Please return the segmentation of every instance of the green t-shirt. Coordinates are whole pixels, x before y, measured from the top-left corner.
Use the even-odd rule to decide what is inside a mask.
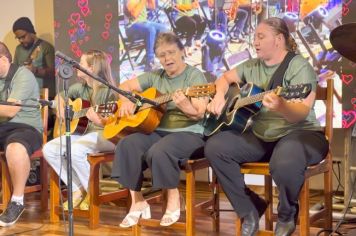
[[[295,130],[321,130],[320,126],[316,118],[314,108],[312,108],[306,119],[297,123],[291,123],[286,120],[278,113],[270,111],[266,108],[262,107],[259,113],[254,118],[254,122],[252,126],[252,129],[255,135],[266,141],[275,141],[291,132]],[[279,65],[268,66],[262,61],[258,59],[252,59],[237,66],[236,71],[243,82],[251,82],[261,88],[266,90],[270,80]],[[296,84],[309,83],[312,85],[312,90],[316,92],[317,76],[309,62],[300,55],[296,55],[291,61],[285,73],[283,80],[283,86],[296,85]]]
[[[104,85],[100,87],[98,91],[95,95],[95,97],[93,97],[93,89],[86,84],[82,83],[76,83],[72,85],[71,85],[68,90],[68,95],[70,99],[74,100],[78,98],[89,101],[91,105],[92,106],[96,105],[105,104],[105,102],[113,101],[115,101],[115,97],[112,93],[110,94],[107,101],[106,101],[106,97],[109,90],[109,88],[105,86]],[[103,127],[98,126],[91,122],[89,122],[89,124],[88,128],[85,133],[87,133],[95,131],[99,131],[103,129]],[[63,91],[61,94],[63,98]]]
[[[26,67],[20,67],[15,73],[13,78],[10,84],[9,89],[8,97],[20,101],[25,105],[38,105],[37,99],[39,99],[39,88],[35,78],[33,74]],[[13,122],[27,124],[35,128],[41,133],[43,129],[42,124],[41,112],[39,108],[22,107],[13,118],[9,119],[4,117],[0,118],[0,122]],[[6,101],[6,92],[2,92],[5,84],[5,79],[0,79],[0,97],[2,101]]]
[[[145,90],[151,87],[156,88],[160,93],[165,94],[172,93],[178,89],[184,89],[196,85],[206,84],[207,81],[202,72],[195,68],[189,65],[187,65],[184,71],[179,75],[175,77],[168,77],[166,73],[161,69],[156,71],[145,73],[139,76],[138,77],[138,81],[142,90]],[[195,121],[190,119],[182,112],[178,109],[173,101],[172,101],[167,104],[167,109],[161,120],[161,122],[156,130],[162,130],[172,132],[184,131],[188,131],[202,134],[204,129],[201,121]]]
[[[34,67],[43,68],[47,68],[54,67],[54,47],[48,42],[44,40],[33,50],[32,57],[33,57],[32,64]],[[35,45],[32,45],[32,47],[27,49],[20,44],[16,48],[14,58],[14,64],[21,66],[27,61],[30,53]],[[38,84],[40,88],[49,88],[49,97],[54,97],[55,93],[55,78],[46,78],[36,77]]]

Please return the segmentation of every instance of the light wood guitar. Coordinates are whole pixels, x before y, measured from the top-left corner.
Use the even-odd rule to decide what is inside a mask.
[[[119,108],[114,115],[108,118],[103,132],[103,136],[108,139],[114,139],[118,137],[122,137],[132,133],[137,132],[150,133],[154,131],[159,124],[162,117],[165,111],[165,104],[172,100],[172,94],[161,95],[155,88],[149,88],[143,92],[138,95],[151,100],[158,104],[156,107],[150,104],[144,103],[138,110],[134,115],[123,117],[118,116]],[[193,86],[188,88],[183,91],[186,97],[203,97],[210,96],[215,94],[215,84],[205,84],[203,85]],[[117,103],[118,109],[121,105],[120,99]]]
[[[87,112],[90,107],[90,102],[86,100],[80,99],[82,98],[78,98],[73,101],[69,99],[69,104],[72,108],[73,114],[72,119],[70,123],[70,128],[71,134],[84,134],[88,127],[89,121],[86,115]],[[93,106],[95,112],[100,114],[105,117],[106,117],[115,113],[117,109],[117,105],[116,102],[109,102],[106,104],[102,104]],[[53,134],[54,139],[55,138],[65,134],[65,120],[62,122],[59,121],[59,118],[56,118]]]

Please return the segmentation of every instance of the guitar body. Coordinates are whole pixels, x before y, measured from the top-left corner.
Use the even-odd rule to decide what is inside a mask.
[[[71,134],[84,134],[88,127],[89,120],[88,120],[85,116],[77,119],[73,119],[70,123],[70,130]],[[72,106],[72,109],[74,113],[86,108],[90,107],[90,102],[86,100],[82,100],[81,98],[78,98],[73,101],[72,102],[69,98],[69,105]],[[60,127],[59,121],[58,117],[55,122],[54,130],[53,133],[53,137],[56,138],[60,136],[61,135],[65,135],[65,130],[66,132],[65,125],[65,121],[64,119]]]
[[[246,98],[253,95],[261,93],[264,90],[250,83],[247,83],[240,89],[238,85],[230,86],[225,98],[227,101],[225,106],[222,111],[221,115],[217,118],[216,116],[210,115],[204,122],[204,136],[210,136],[216,133],[220,130],[227,130],[232,129],[242,133],[252,124],[252,117],[257,114],[260,109],[262,105],[261,101],[254,103],[241,107],[236,107],[237,101],[243,98]]]
[[[164,109],[160,106],[161,107],[154,107],[140,110],[132,116],[122,117],[118,116],[119,109],[121,105],[120,99],[117,103],[118,108],[114,115],[114,116],[109,117],[107,122],[104,128],[103,135],[106,139],[115,139],[116,136],[120,138],[129,134],[137,132],[141,132],[147,134],[153,132],[159,124],[160,120],[164,113]],[[141,96],[152,100],[160,95],[158,91],[154,88],[150,88],[139,94]],[[146,105],[144,103],[143,107]]]

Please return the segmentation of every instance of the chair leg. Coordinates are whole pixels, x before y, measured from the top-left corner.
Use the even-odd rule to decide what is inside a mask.
[[[1,165],[2,185],[2,189],[3,193],[2,198],[3,209],[5,210],[11,198],[11,178],[8,169],[7,164],[5,158],[7,157],[0,157],[1,159]]]
[[[242,225],[241,218],[237,217],[236,222],[236,236],[240,236],[241,234],[241,229]]]
[[[186,236],[191,236],[195,235],[195,216],[194,212],[195,208],[195,172],[193,171],[187,171],[186,174]]]
[[[213,181],[212,185],[213,193],[213,215],[212,213],[213,221],[213,229],[215,232],[219,232],[220,230],[220,219],[219,215],[220,209],[220,202],[219,187],[218,183],[217,178],[214,172],[213,173]]]
[[[309,179],[306,179],[301,190],[299,198],[300,202],[299,221],[300,219],[300,235],[303,236],[309,236],[309,191]]]
[[[324,221],[325,219],[325,229],[332,229],[332,172],[330,171],[331,167],[329,170],[329,171],[324,174],[324,207],[326,211]],[[328,235],[326,232],[325,235]]]
[[[89,189],[89,193],[90,198],[89,219],[89,227],[90,229],[94,229],[98,228],[99,223],[100,213],[99,204],[100,206],[99,197],[99,177],[100,179],[99,173],[99,169],[100,165],[98,164],[91,164],[90,167],[90,172]]]
[[[40,165],[41,187],[41,207],[43,211],[47,211],[48,209],[48,170],[48,165],[44,158],[42,158],[44,157],[40,158]]]
[[[273,198],[272,194],[273,191],[272,178],[270,175],[266,175],[264,179],[265,179],[265,191],[264,196],[265,194],[265,200],[268,204],[267,208],[265,212],[265,229],[271,231],[273,231]]]
[[[50,222],[53,223],[58,223],[59,221],[59,213],[58,209],[59,205],[59,196],[61,193],[58,182],[59,182],[59,178],[55,172],[52,168],[49,168],[50,176]]]

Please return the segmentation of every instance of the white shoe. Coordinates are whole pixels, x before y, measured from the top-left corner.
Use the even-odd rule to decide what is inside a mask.
[[[161,226],[169,226],[177,222],[180,217],[180,208],[176,209],[178,210],[172,211],[166,210],[166,211],[161,220],[160,223]]]
[[[151,214],[150,207],[148,204],[148,206],[141,210],[137,211],[133,211],[128,213],[120,224],[120,227],[125,228],[127,228],[137,224],[141,216],[144,219],[149,219],[151,218]]]

